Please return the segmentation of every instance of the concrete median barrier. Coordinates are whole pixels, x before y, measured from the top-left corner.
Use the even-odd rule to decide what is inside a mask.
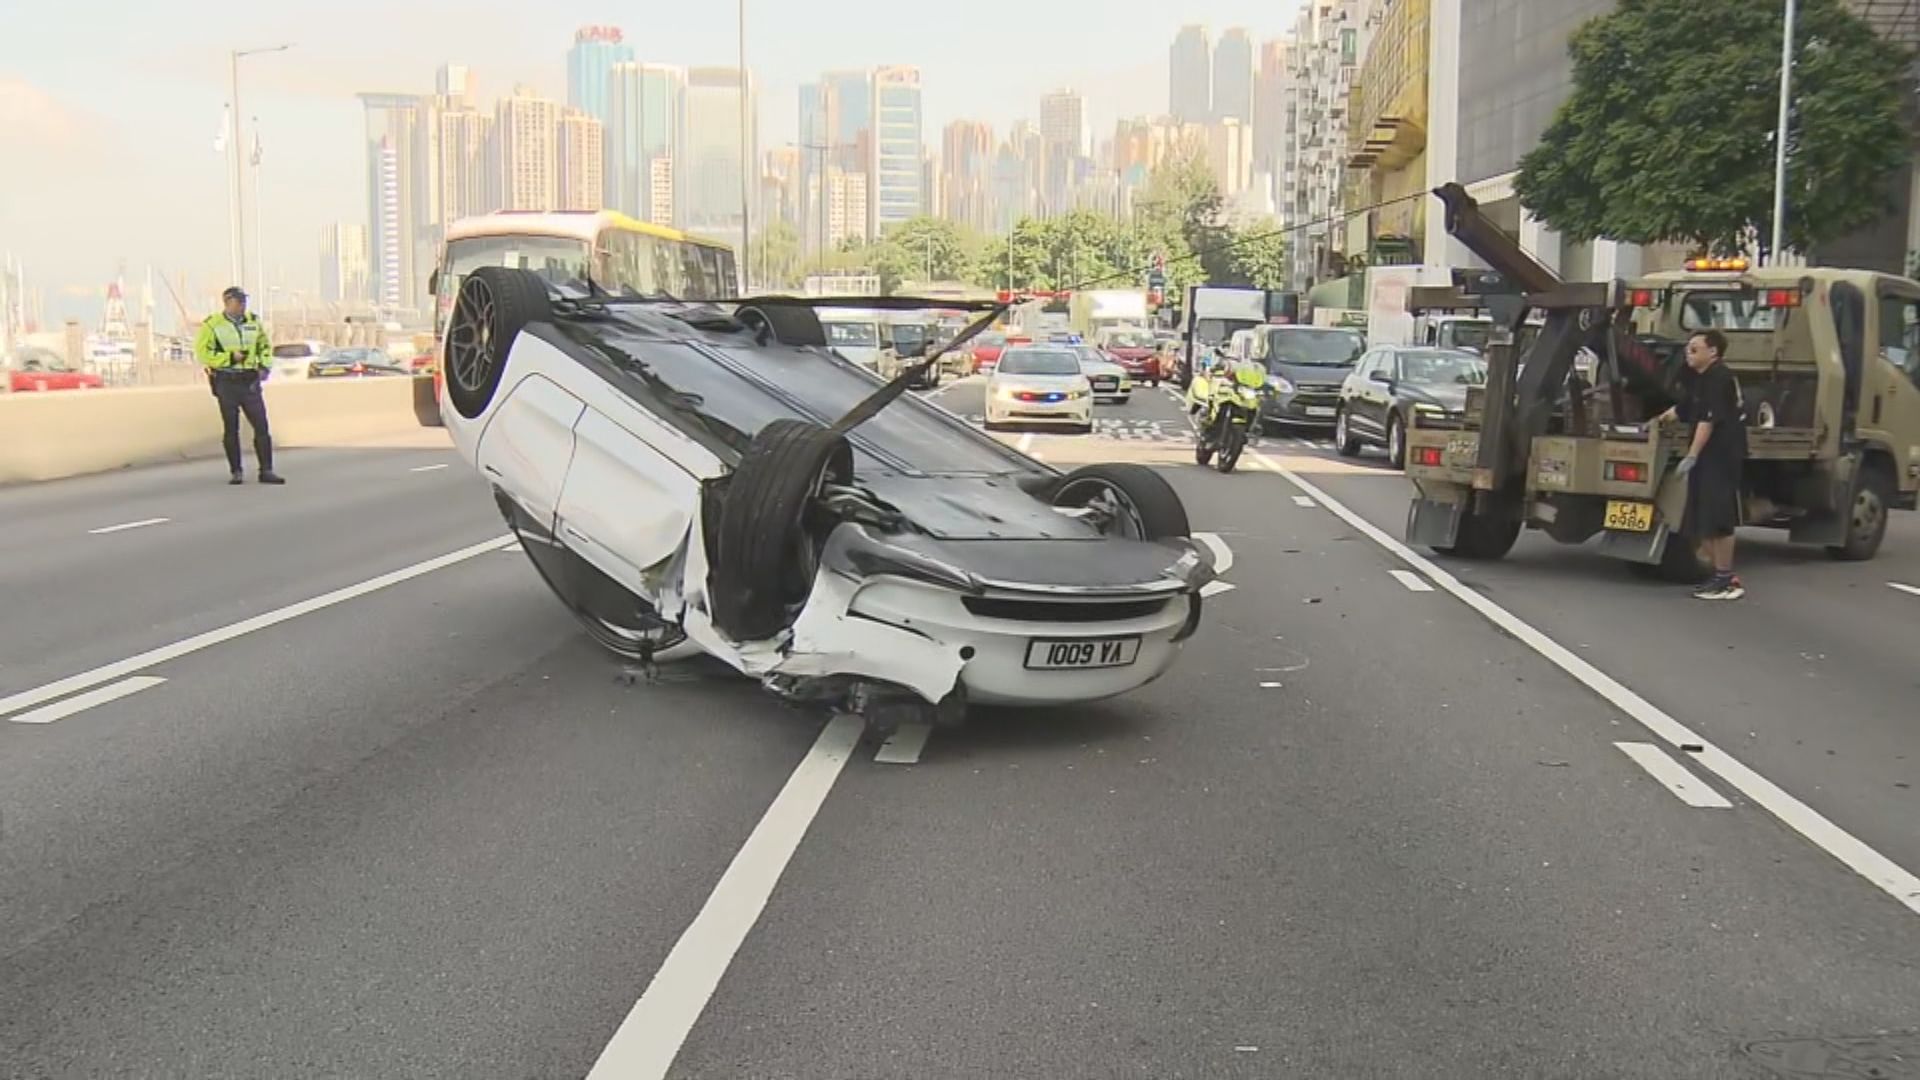
[[[0,395],[0,484],[40,481],[170,461],[216,458],[221,454],[218,409],[204,380],[192,385]],[[276,447],[346,445],[420,428],[415,406],[415,378],[371,377],[328,380],[269,382],[264,390]],[[243,419],[241,439],[250,456],[251,439]]]

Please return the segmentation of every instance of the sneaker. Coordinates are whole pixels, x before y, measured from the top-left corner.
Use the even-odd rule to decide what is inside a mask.
[[[269,485],[283,485],[287,482],[277,474],[271,471],[265,471],[260,474],[258,479],[259,483]]]
[[[1723,598],[1723,594],[1735,583],[1731,574],[1714,573],[1708,580],[1693,591],[1692,596],[1697,599],[1714,600]]]
[[[1745,594],[1744,586],[1737,575],[1731,575],[1724,590],[1713,599],[1730,601],[1741,599]]]
[[[230,474],[229,484],[235,486],[242,485],[244,481],[243,473],[236,471]]]

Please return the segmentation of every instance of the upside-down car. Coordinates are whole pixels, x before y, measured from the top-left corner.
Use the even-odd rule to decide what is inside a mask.
[[[918,372],[910,368],[889,384],[829,350],[815,308],[836,303],[770,296],[714,305],[607,295],[586,282],[555,283],[526,270],[479,268],[462,283],[447,332],[440,409],[458,452],[491,483],[499,507],[545,582],[604,648],[640,663],[701,649],[790,700],[830,703],[887,723],[910,718],[955,723],[971,704],[1030,705],[1095,700],[1131,691],[1165,673],[1200,619],[1200,588],[1214,576],[1209,549],[1191,541],[1185,507],[1162,476],[1137,464],[1090,465],[1064,474],[973,429],[957,416],[903,391]]]

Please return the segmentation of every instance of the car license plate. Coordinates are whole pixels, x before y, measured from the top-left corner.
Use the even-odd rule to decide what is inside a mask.
[[[1141,641],[1136,636],[1130,638],[1061,640],[1036,639],[1030,642],[1025,665],[1028,669],[1060,670],[1109,668],[1130,665],[1136,661]]]
[[[1314,417],[1333,417],[1336,411],[1333,407],[1321,406],[1309,406],[1304,409],[1307,416]]]
[[[1604,528],[1611,530],[1645,532],[1651,529],[1653,521],[1653,506],[1649,503],[1614,500],[1608,500],[1604,517]]]

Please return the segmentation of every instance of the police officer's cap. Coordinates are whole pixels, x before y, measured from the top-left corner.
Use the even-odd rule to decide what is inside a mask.
[[[223,300],[239,300],[243,302],[247,301],[247,294],[238,286],[230,286],[222,294]]]

